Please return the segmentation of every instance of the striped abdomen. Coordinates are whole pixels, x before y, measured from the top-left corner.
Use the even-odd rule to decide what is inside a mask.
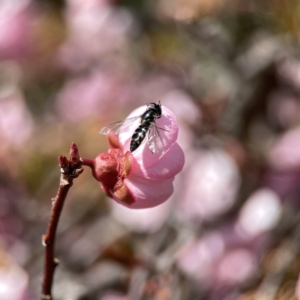
[[[132,152],[136,150],[140,145],[143,141],[150,127],[152,122],[146,121],[136,129],[132,137],[130,145],[130,151]]]

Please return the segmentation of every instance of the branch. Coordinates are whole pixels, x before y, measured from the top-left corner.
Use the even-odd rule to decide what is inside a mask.
[[[54,253],[56,232],[59,220],[64,203],[69,190],[73,184],[73,180],[79,176],[83,172],[82,165],[78,149],[75,143],[72,143],[70,149],[70,158],[68,159],[64,156],[59,156],[58,160],[61,168],[60,185],[56,197],[52,199],[52,209],[50,221],[48,227],[47,232],[42,238],[42,243],[45,247],[45,251],[44,270],[42,284],[42,293],[41,300],[52,300],[52,288],[53,280],[55,269],[59,262],[55,257]]]

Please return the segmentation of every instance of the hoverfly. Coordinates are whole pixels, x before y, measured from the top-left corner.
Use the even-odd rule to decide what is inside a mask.
[[[136,150],[141,144],[147,135],[148,145],[152,153],[158,154],[163,153],[163,142],[158,130],[159,129],[167,131],[166,129],[161,128],[156,125],[156,120],[162,117],[162,112],[160,100],[158,104],[154,103],[147,104],[147,107],[144,113],[141,115],[113,123],[109,124],[101,129],[99,133],[106,135],[112,132],[117,134],[125,127],[131,124],[136,120],[140,119],[140,124],[133,133],[130,144],[130,151],[132,152]]]

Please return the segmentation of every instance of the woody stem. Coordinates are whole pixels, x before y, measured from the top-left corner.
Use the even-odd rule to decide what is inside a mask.
[[[60,171],[61,171],[60,182],[56,197],[52,199],[52,205],[51,216],[46,234],[42,238],[42,243],[45,247],[44,269],[42,283],[42,291],[41,300],[52,300],[52,288],[55,269],[59,262],[55,257],[55,241],[58,224],[62,209],[69,190],[73,184],[73,180],[79,176],[83,171],[79,153],[78,149],[75,143],[72,143],[70,149],[70,156],[68,160],[65,156],[59,156],[58,160],[61,168]]]

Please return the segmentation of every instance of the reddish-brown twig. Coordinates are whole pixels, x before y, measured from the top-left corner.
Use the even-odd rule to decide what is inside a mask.
[[[45,251],[44,270],[42,284],[42,293],[41,300],[52,300],[52,286],[54,274],[55,269],[58,264],[58,260],[56,259],[54,254],[55,244],[55,240],[56,232],[60,216],[63,206],[65,200],[67,195],[70,188],[73,184],[73,180],[79,176],[83,171],[79,153],[78,149],[75,143],[72,143],[70,149],[70,156],[68,160],[65,156],[59,156],[58,160],[61,168],[60,185],[56,197],[52,199],[52,209],[50,221],[48,226],[47,233],[42,237],[42,242],[45,247]]]

